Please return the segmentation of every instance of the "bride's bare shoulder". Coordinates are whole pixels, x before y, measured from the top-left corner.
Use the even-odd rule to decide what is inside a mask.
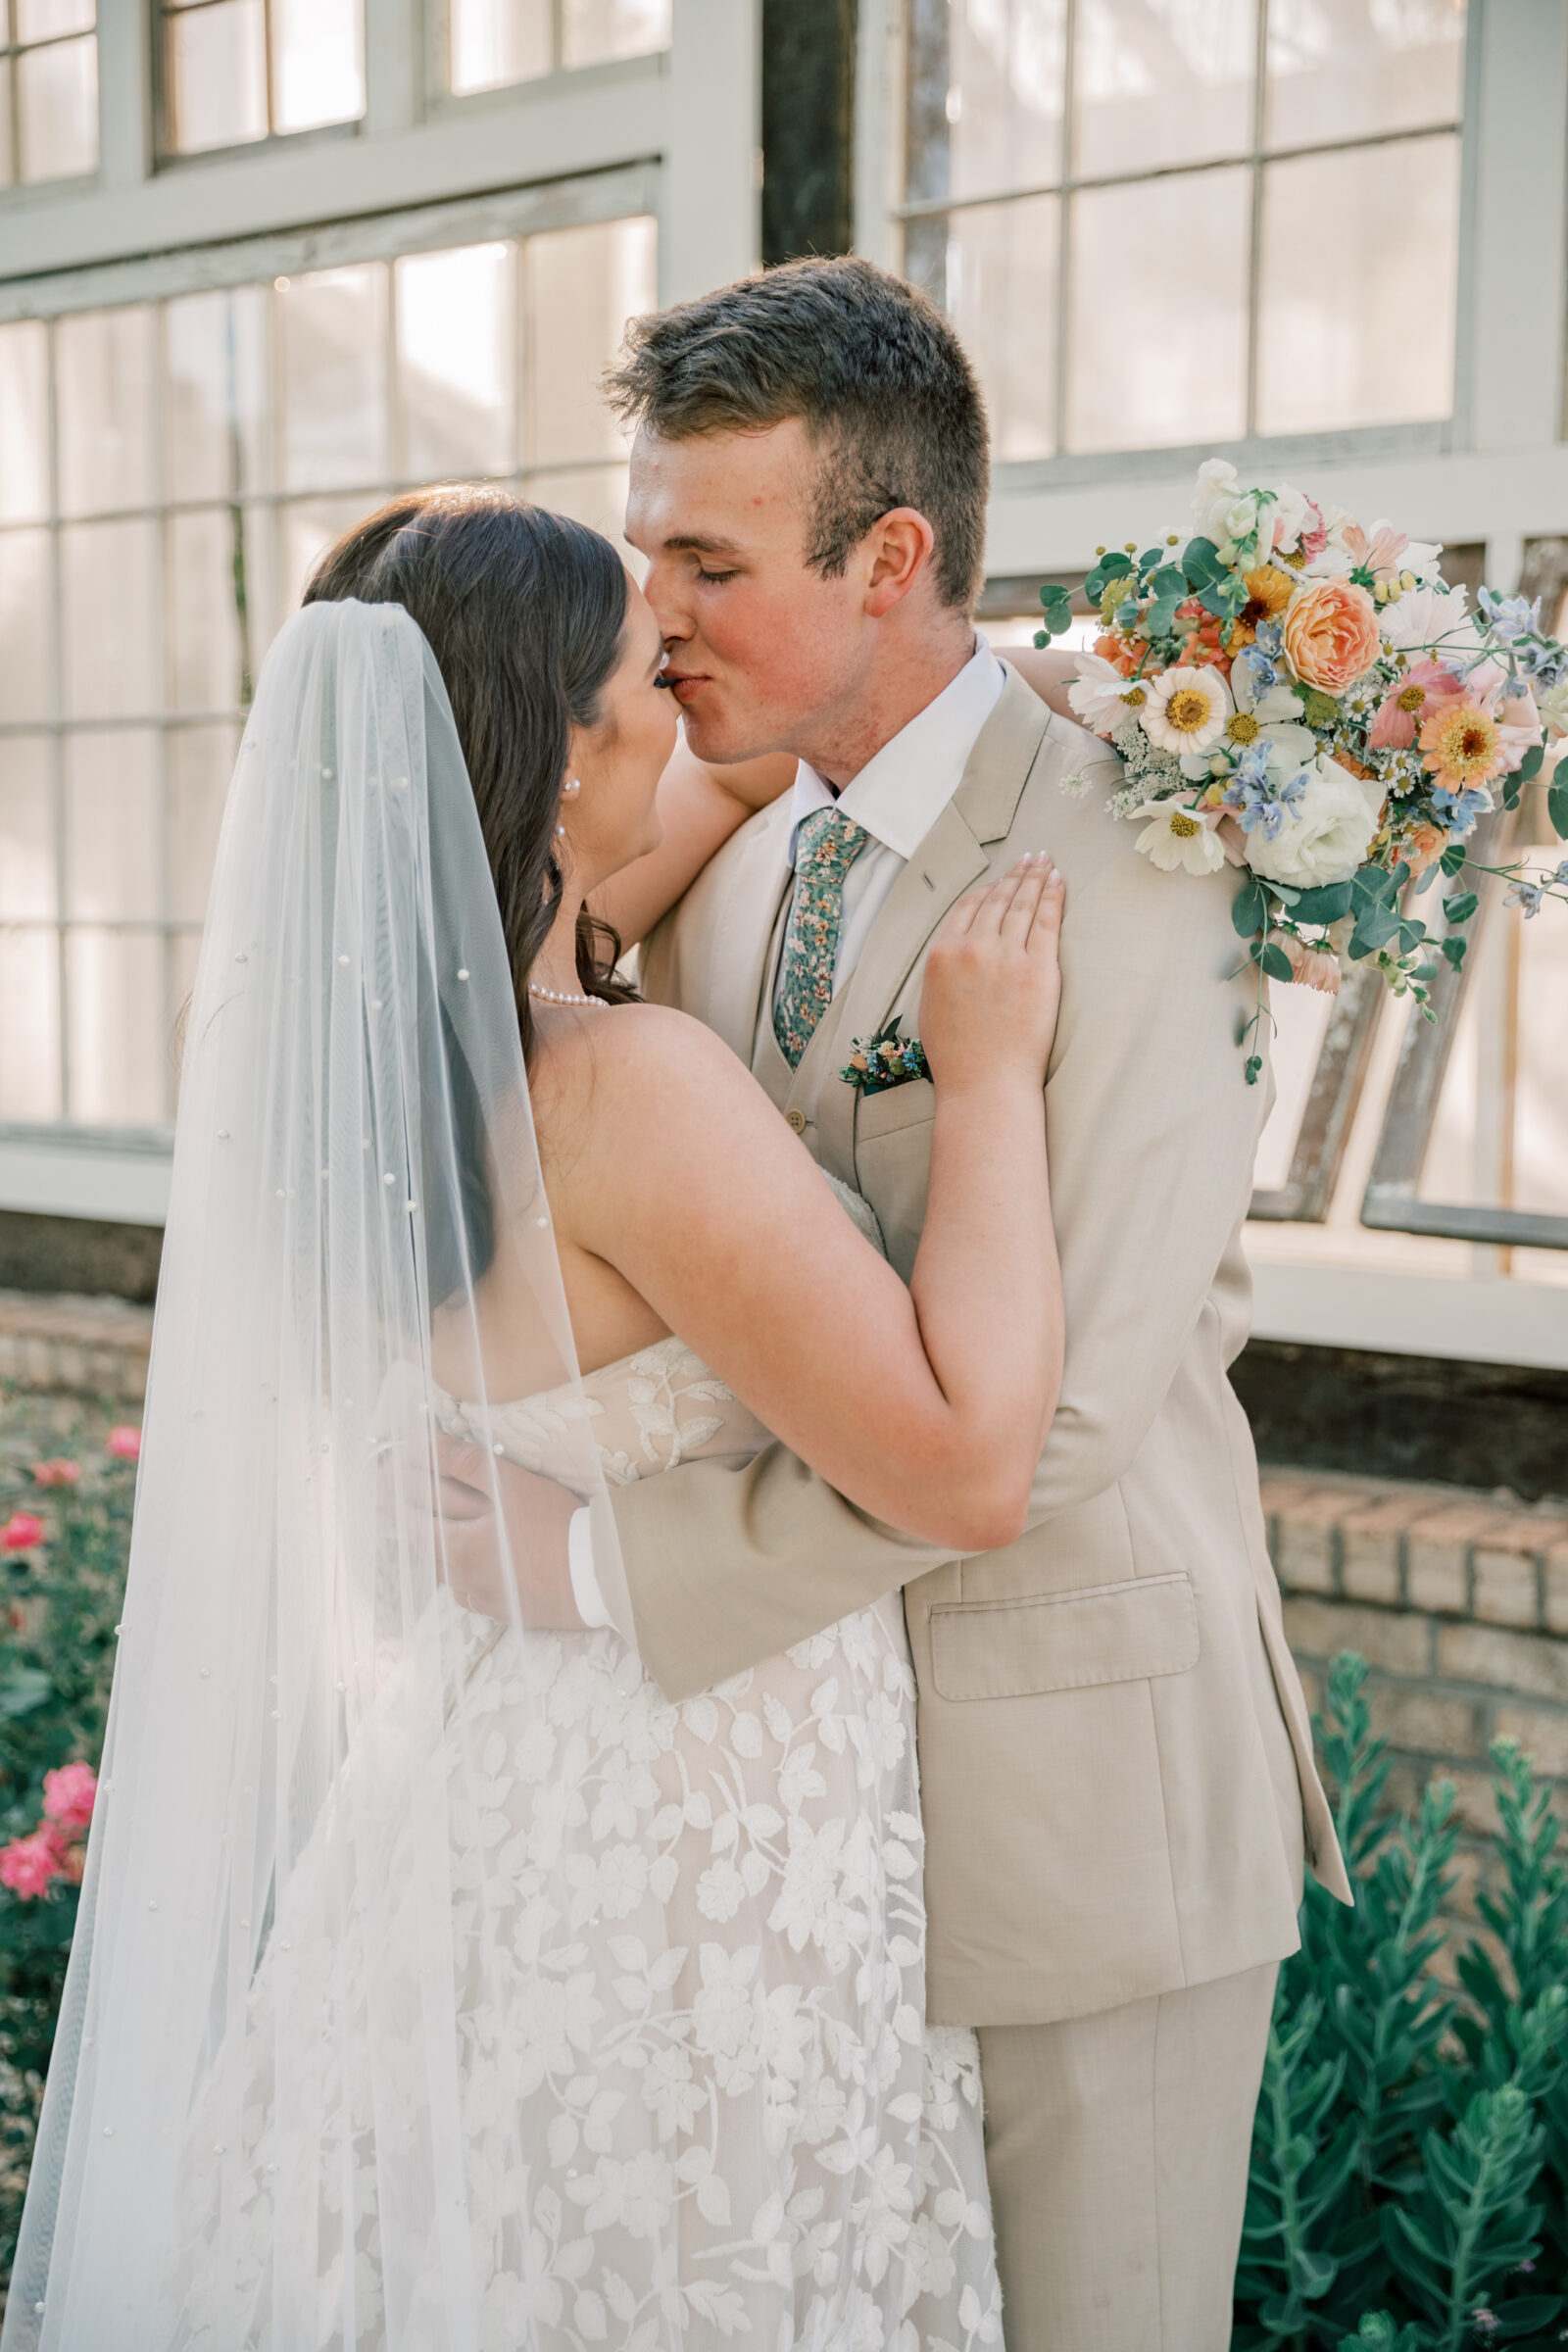
[[[635,1144],[662,1157],[665,1149],[739,1120],[743,1129],[775,1125],[786,1139],[788,1132],[757,1083],[729,1047],[695,1018],[662,1004],[638,1004],[547,1015],[530,1078],[541,1138],[579,1161],[623,1154]]]

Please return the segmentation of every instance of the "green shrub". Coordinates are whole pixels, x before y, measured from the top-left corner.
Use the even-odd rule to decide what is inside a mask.
[[[41,1486],[33,1475],[31,1447],[0,1461],[0,1846],[35,1832],[43,1814],[45,1773],[76,1760],[97,1765],[102,1745],[126,1564],[136,1463],[81,1442],[55,1456],[77,1466],[78,1478]],[[0,2278],[9,2272],[77,1904],[77,1889],[68,1877],[55,1877],[42,1894],[26,1896],[0,1886]],[[20,1544],[19,1513],[43,1521],[43,1540]]]
[[[1283,1966],[1254,2132],[1232,2352],[1454,2352],[1473,2344],[1556,2345],[1568,2332],[1568,1870],[1556,1857],[1559,1826],[1527,1759],[1511,1740],[1494,1743],[1501,1890],[1479,1898],[1501,1961],[1475,1937],[1457,1957],[1457,1989],[1433,1969],[1450,1929],[1440,1915],[1453,1884],[1452,1786],[1437,1783],[1413,1819],[1393,1819],[1383,1801],[1390,1765],[1386,1741],[1371,1737],[1364,1660],[1343,1655],[1334,1665],[1319,1737],[1338,1797],[1337,1822],[1358,1898],[1351,1911],[1310,1884],[1301,1914],[1302,1949]]]

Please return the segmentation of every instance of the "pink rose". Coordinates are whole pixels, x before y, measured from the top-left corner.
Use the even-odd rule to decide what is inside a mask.
[[[1342,580],[1332,579],[1312,583],[1301,589],[1285,612],[1283,650],[1300,681],[1333,696],[1343,693],[1375,664],[1380,649],[1376,608],[1368,591]]]
[[[33,1514],[16,1511],[0,1529],[0,1550],[14,1552],[27,1549],[43,1541],[45,1531],[43,1522]]]
[[[88,1763],[78,1761],[45,1773],[43,1813],[65,1833],[86,1830],[91,1821],[97,1787],[95,1771]]]
[[[141,1430],[133,1425],[118,1425],[109,1432],[106,1442],[106,1450],[111,1456],[132,1460],[139,1458],[141,1440]]]
[[[65,1849],[60,1834],[52,1825],[45,1823],[29,1836],[11,1841],[0,1853],[0,1883],[26,1900],[43,1894],[53,1880],[64,1875]]]
[[[74,1484],[82,1476],[81,1465],[68,1457],[54,1457],[34,1463],[31,1467],[31,1475],[35,1484],[41,1487],[52,1488]]]

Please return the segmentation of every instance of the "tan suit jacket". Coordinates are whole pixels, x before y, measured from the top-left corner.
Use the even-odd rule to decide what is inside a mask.
[[[709,1688],[903,1584],[915,1671],[930,1925],[928,2002],[933,2021],[980,2026],[1053,2022],[1244,1971],[1296,1948],[1300,1840],[1326,1886],[1348,1894],[1268,1558],[1250,1429],[1226,1376],[1246,1338],[1250,1287],[1240,1239],[1267,1088],[1245,1085],[1237,1031],[1254,1007],[1230,917],[1232,880],[1157,872],[1103,805],[1120,772],[1097,741],[1054,715],[1011,672],[955,796],[902,873],[796,1072],[777,1058],[779,1104],[823,1166],[870,1200],[900,1274],[909,1276],[924,1211],[934,1093],[924,1080],[863,1099],[838,1076],[852,1046],[895,1013],[916,1034],[924,950],[955,899],[1030,849],[1050,848],[1066,879],[1062,1007],[1044,1098],[1067,1335],[1063,1394],[1035,1480],[1029,1532],[1006,1549],[952,1561],[872,1523],[778,1445],[745,1467],[702,1462],[614,1492],[613,1503],[643,1660],[672,1697]],[[788,798],[757,815],[716,858],[644,952],[645,991],[703,1019],[751,1066],[778,910],[788,885]],[[1089,766],[1093,789],[1072,796],[1061,784]]]

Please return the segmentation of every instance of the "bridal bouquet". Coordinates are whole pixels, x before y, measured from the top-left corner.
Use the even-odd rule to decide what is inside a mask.
[[[1568,647],[1542,633],[1538,605],[1482,590],[1471,612],[1464,589],[1443,581],[1439,547],[1412,541],[1386,520],[1365,526],[1287,486],[1243,488],[1232,465],[1212,459],[1200,469],[1191,535],[1100,555],[1086,584],[1103,627],[1068,694],[1077,715],[1122,756],[1127,779],[1109,807],[1142,826],[1137,847],[1164,870],[1213,871],[1229,861],[1246,876],[1232,916],[1260,978],[1269,977],[1337,992],[1343,958],[1372,961],[1393,989],[1426,1007],[1437,951],[1457,971],[1478,897],[1461,883],[1465,868],[1503,877],[1509,901],[1533,915],[1546,896],[1568,901],[1568,859],[1542,873],[1474,862],[1466,845],[1498,795],[1509,808],[1568,729]],[[1452,885],[1441,933],[1428,932],[1412,902],[1441,877]],[[1071,622],[1065,590],[1045,588],[1043,646]],[[1546,803],[1557,835],[1568,838],[1568,784],[1551,782]],[[1251,1054],[1245,1074],[1254,1084],[1262,1062]]]

